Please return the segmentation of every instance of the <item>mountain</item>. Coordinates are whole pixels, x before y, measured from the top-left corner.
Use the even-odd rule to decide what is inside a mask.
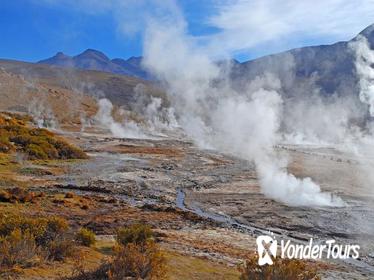
[[[367,38],[370,44],[371,49],[374,49],[374,24],[373,24],[369,26],[360,33],[363,36]]]
[[[282,85],[280,92],[285,102],[289,100],[306,100],[310,97],[316,96],[325,98],[334,97],[346,97],[351,98],[353,102],[360,103],[358,99],[358,79],[355,66],[355,54],[350,45],[353,41],[357,40],[357,36],[349,41],[338,42],[334,44],[298,48],[283,52],[240,63],[235,60],[230,61],[231,67],[231,78],[233,86],[239,90],[245,90],[248,82],[273,73],[272,79],[279,79]],[[128,59],[116,58],[110,59],[103,53],[94,49],[89,49],[80,54],[72,57],[60,52],[48,59],[40,61],[37,64],[45,64],[70,68],[77,68],[87,70],[93,70],[141,78],[149,80],[150,76],[141,66],[142,57],[132,57]],[[366,37],[374,50],[374,24],[364,29],[359,35]],[[227,65],[227,62],[216,62],[220,66]]]
[[[87,70],[93,70],[106,72],[115,74],[126,75],[140,78],[145,79],[149,79],[150,75],[142,68],[141,63],[141,57],[132,57],[126,60],[120,58],[110,59],[103,53],[97,50],[92,49],[88,49],[81,53],[72,57],[59,52],[54,56],[50,58],[36,62],[39,64],[46,64],[50,65],[63,67],[68,68],[75,68]]]
[[[349,43],[357,39],[356,37],[349,41],[339,42],[333,44],[298,48],[272,55],[265,56],[260,58],[240,63],[234,59],[230,61],[232,68],[231,75],[233,86],[240,90],[244,90],[249,81],[253,80],[259,76],[264,76],[265,73],[271,74],[280,79],[282,86],[282,96],[285,98],[302,98],[316,94],[325,97],[336,95],[339,96],[348,96],[357,91],[357,81],[355,63],[355,55]],[[37,62],[40,64],[46,64],[70,68],[77,68],[87,70],[94,70],[135,77],[149,80],[151,75],[144,70],[141,65],[142,57],[131,57],[127,59],[118,58],[110,59],[103,53],[92,49],[88,49],[80,54],[72,57],[59,52],[53,57]],[[365,36],[368,40],[373,50],[374,48],[374,24],[361,31],[360,35]],[[228,61],[219,61],[216,65],[227,65]]]
[[[112,59],[112,62],[120,66],[124,69],[125,69],[131,73],[132,73],[132,76],[134,76],[147,79],[148,77],[149,79],[149,74],[141,67],[142,57],[130,57],[130,58],[126,60],[119,58]]]
[[[325,45],[306,47],[294,49],[277,54],[271,55],[234,65],[231,75],[233,80],[233,84],[242,89],[249,80],[253,80],[258,76],[262,76],[266,73],[270,73],[281,80],[282,87],[282,95],[287,98],[305,98],[306,95],[310,95],[317,93],[321,96],[326,97],[335,95],[340,96],[346,96],[354,94],[358,95],[357,85],[358,79],[355,66],[355,54],[349,44],[358,39],[356,37],[349,41],[340,42],[330,45]],[[372,49],[374,49],[374,24],[365,29],[359,34],[367,38],[370,44]]]
[[[3,70],[10,74],[19,76],[31,85],[37,82],[43,86],[54,89],[56,88],[79,94],[80,93],[94,98],[103,97],[110,99],[113,104],[124,108],[131,111],[132,106],[138,102],[139,93],[144,97],[150,96],[159,97],[166,101],[165,93],[157,84],[151,81],[127,75],[114,74],[107,71],[100,71],[84,70],[70,67],[72,59],[61,54],[55,56],[55,60],[52,66],[44,63],[30,63],[18,61],[0,59],[0,71]],[[102,62],[106,61],[106,56],[99,52],[92,54],[95,57],[95,66],[100,66]],[[75,60],[87,66],[92,66],[92,60],[87,60],[87,52]],[[3,91],[0,90],[0,98],[3,98],[2,94],[9,94],[7,89]],[[29,91],[28,87],[23,86],[24,90],[19,92]],[[63,67],[56,67],[53,65],[58,65]],[[0,84],[2,83],[0,78]]]
[[[77,124],[81,122],[81,116],[83,115],[91,117],[95,115],[97,110],[97,106],[95,98],[75,89],[70,89],[66,87],[62,87],[55,83],[48,83],[40,79],[35,79],[35,75],[28,80],[21,72],[25,74],[27,70],[22,63],[13,63],[9,61],[5,62],[0,59],[0,111],[10,111],[22,113],[28,113],[33,115],[35,121],[41,120],[46,117],[52,125],[56,120],[58,123],[71,124]],[[22,70],[17,73],[5,70],[11,64],[16,67],[21,66]],[[67,108],[72,108],[72,110],[67,110]]]

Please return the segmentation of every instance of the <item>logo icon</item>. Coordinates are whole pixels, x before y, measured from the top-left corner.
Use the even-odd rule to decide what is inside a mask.
[[[267,264],[272,265],[273,263],[272,257],[276,258],[277,250],[277,240],[273,239],[271,236],[261,235],[263,236],[258,236],[256,240],[258,254],[259,256],[258,264],[261,266]]]

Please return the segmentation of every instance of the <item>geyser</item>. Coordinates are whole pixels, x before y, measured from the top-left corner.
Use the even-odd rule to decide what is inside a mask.
[[[173,106],[179,117],[179,123],[198,145],[204,148],[213,148],[228,153],[255,163],[262,191],[266,196],[290,205],[301,206],[343,206],[344,202],[340,198],[321,192],[320,187],[309,178],[299,179],[286,171],[287,162],[274,151],[274,146],[281,140],[279,131],[282,113],[282,99],[279,93],[281,86],[280,81],[272,75],[266,75],[259,77],[253,83],[249,82],[245,90],[240,92],[231,87],[229,75],[229,65],[225,67],[219,66],[207,55],[205,50],[195,44],[196,40],[186,35],[186,26],[179,14],[166,22],[160,22],[153,20],[149,26],[145,35],[144,56],[144,64],[166,87]]]
[[[115,121],[112,116],[113,106],[110,100],[103,98],[98,101],[98,111],[95,118],[100,124],[106,128],[108,128],[114,137],[127,138],[142,138],[146,137],[145,135],[137,125],[136,123],[130,121],[125,124],[120,123]]]

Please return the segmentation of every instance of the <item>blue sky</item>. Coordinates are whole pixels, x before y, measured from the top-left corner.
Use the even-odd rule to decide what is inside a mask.
[[[302,46],[331,43],[341,40],[348,40],[368,25],[374,22],[374,4],[372,0],[348,1],[344,0],[306,1],[286,0],[282,1],[270,0],[163,0],[90,0],[14,0],[0,2],[0,57],[33,62],[51,56],[60,51],[70,55],[75,55],[88,48],[101,50],[111,58],[137,56],[142,54],[142,36],[146,26],[144,17],[161,17],[180,12],[187,25],[187,33],[203,45],[222,45],[221,51],[242,61],[264,55]]]

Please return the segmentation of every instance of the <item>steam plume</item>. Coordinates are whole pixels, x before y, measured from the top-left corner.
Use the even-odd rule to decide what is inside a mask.
[[[299,179],[286,171],[286,162],[276,154],[273,148],[280,139],[279,129],[281,120],[282,98],[278,92],[281,87],[280,81],[275,77],[268,75],[258,78],[255,85],[249,83],[246,90],[240,93],[231,87],[227,69],[219,67],[198,47],[194,43],[194,39],[185,35],[185,25],[182,19],[176,18],[176,24],[168,24],[152,21],[146,33],[144,51],[144,64],[151,71],[165,84],[174,107],[180,118],[180,123],[189,135],[202,147],[214,148],[234,155],[255,162],[262,190],[266,196],[291,205],[324,206],[340,206],[344,203],[338,198],[332,198],[330,194],[322,193],[319,186],[309,178]]]
[[[39,128],[44,128],[57,129],[58,125],[58,123],[53,113],[53,112],[46,103],[41,97],[37,98],[34,98],[30,103],[28,107],[28,110],[29,114],[33,116],[34,120]]]
[[[356,51],[356,67],[357,73],[360,79],[359,83],[360,89],[360,94],[359,96],[361,101],[369,106],[369,111],[371,116],[374,117],[374,70],[371,65],[374,65],[374,52],[370,48],[367,39],[363,36],[358,36],[357,41],[351,44],[352,48]]]
[[[127,138],[145,138],[146,136],[137,125],[136,123],[132,122],[127,122],[125,125],[115,121],[112,116],[113,106],[111,102],[107,99],[103,98],[98,101],[99,108],[97,113],[95,117],[100,124],[106,128],[108,128],[114,137]]]

